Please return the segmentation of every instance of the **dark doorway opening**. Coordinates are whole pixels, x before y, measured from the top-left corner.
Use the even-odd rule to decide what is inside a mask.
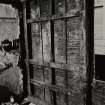
[[[95,55],[95,75],[96,79],[105,81],[105,55]]]

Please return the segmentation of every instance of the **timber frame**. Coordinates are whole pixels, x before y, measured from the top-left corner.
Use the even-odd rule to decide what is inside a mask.
[[[87,81],[86,90],[86,97],[85,99],[86,105],[92,105],[92,85],[91,87],[93,77],[94,69],[94,0],[85,0],[85,8],[86,14],[85,12],[85,17],[86,27],[85,25],[86,33],[86,37],[87,35],[86,42],[87,54],[87,65],[86,70],[87,68],[86,72],[87,70],[87,78],[86,83]],[[29,96],[31,95],[30,88],[31,90],[30,85],[31,80],[30,82],[29,64],[30,60],[29,59],[28,41],[27,28],[27,21],[30,22],[30,21],[33,22],[32,20],[27,20],[27,5],[26,5],[28,1],[24,0],[18,1],[20,0],[0,0],[0,3],[10,4],[14,6],[13,7],[17,8],[21,13],[20,14],[22,13],[22,18],[19,20],[21,20],[20,22],[20,26],[21,26],[24,28],[24,32],[22,29],[20,29],[24,34],[25,47],[26,57],[25,56],[26,60],[26,72],[27,78],[25,77],[26,79],[24,80],[27,80],[27,95]],[[52,19],[56,19],[58,18],[54,18]],[[24,24],[22,25],[21,24],[21,23]],[[42,21],[41,19],[40,21]]]

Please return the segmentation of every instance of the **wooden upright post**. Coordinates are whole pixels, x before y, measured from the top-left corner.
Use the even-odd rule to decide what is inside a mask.
[[[86,74],[87,78],[87,82],[86,93],[86,105],[92,105],[92,84],[94,69],[94,0],[85,0],[85,12],[86,10],[85,17],[85,22],[86,26],[85,24],[86,34],[86,48],[87,52],[86,50],[87,54],[87,64],[86,62],[87,68],[86,66],[87,70],[87,74],[86,72],[87,76]]]
[[[27,19],[26,15],[27,17],[26,10],[26,0],[21,0],[21,1],[23,5],[23,16],[24,30],[24,36],[25,42],[26,56],[26,68],[27,72],[26,70],[27,74],[27,88],[28,96],[32,95],[31,94],[30,83],[30,79],[29,66],[29,53],[28,42],[27,29]]]

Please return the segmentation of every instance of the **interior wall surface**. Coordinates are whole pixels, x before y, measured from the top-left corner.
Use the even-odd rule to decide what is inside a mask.
[[[19,94],[21,93],[23,89],[22,90],[23,86],[22,77],[23,77],[22,75],[22,71],[18,65],[19,61],[20,54],[19,47],[19,39],[20,41],[19,37],[20,33],[19,20],[18,10],[12,7],[12,5],[2,4],[0,4],[0,85],[7,87],[14,93]]]

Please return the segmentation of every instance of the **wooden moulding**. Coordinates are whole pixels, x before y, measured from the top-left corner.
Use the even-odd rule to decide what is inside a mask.
[[[80,17],[83,13],[83,11],[81,11],[81,12],[74,15],[68,16],[69,15],[63,16],[59,17],[61,16],[57,17],[59,16],[46,17],[48,18],[44,17],[41,17],[37,19],[27,19],[27,23],[33,23],[42,22],[54,20],[60,20],[70,18]]]

